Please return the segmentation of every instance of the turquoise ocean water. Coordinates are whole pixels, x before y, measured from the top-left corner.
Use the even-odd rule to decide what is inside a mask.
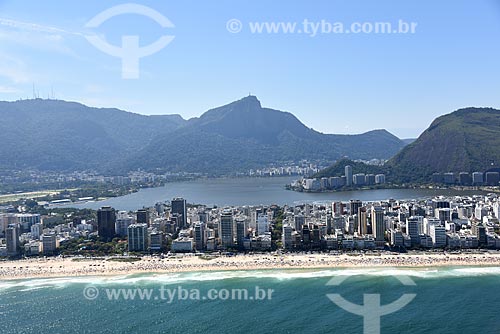
[[[363,305],[363,294],[379,294],[382,305],[391,303],[404,294],[416,294],[415,298],[406,306],[395,312],[381,317],[381,333],[500,333],[500,267],[478,268],[450,267],[424,269],[399,268],[310,270],[275,270],[165,274],[149,274],[125,276],[32,279],[0,282],[0,333],[274,333],[363,333],[363,317],[346,312],[326,296],[335,292],[353,303]],[[203,299],[213,288],[225,299],[224,289],[230,293],[235,289],[247,289],[249,296],[255,296],[256,286],[263,291],[273,290],[271,297],[264,300]],[[112,290],[124,289],[153,291],[148,301],[144,298],[110,300],[107,293]],[[190,298],[168,300],[167,288],[171,296],[180,296],[179,291],[189,291]],[[396,277],[408,277],[414,282],[414,286],[404,285]],[[339,285],[326,285],[332,278],[337,282],[339,277],[346,279]],[[163,300],[159,290],[162,286],[164,291]]]

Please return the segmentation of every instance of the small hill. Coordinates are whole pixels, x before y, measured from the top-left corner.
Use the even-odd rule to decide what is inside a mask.
[[[417,140],[407,146],[387,163],[395,180],[405,181],[428,180],[433,172],[464,172],[483,171],[500,165],[500,110],[489,108],[465,108],[440,117],[433,121],[431,125],[421,134]]]

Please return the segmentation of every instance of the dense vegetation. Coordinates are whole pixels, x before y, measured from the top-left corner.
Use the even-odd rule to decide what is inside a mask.
[[[500,163],[500,110],[488,108],[467,108],[458,110],[450,114],[439,117],[422,134],[416,141],[406,147],[388,162],[387,166],[393,180],[398,181],[407,181],[430,180],[432,173],[437,172],[464,172],[485,171],[493,167],[498,167]]]
[[[104,109],[90,108],[77,103],[41,99],[11,102],[0,102],[0,142],[0,154],[3,158],[0,167],[19,170],[30,168],[61,171],[93,169],[102,172],[122,173],[139,168],[151,170],[199,172],[214,174],[224,174],[291,160],[296,161],[303,159],[333,161],[345,155],[353,159],[390,158],[406,144],[385,130],[377,130],[358,135],[341,135],[323,134],[305,126],[292,114],[262,107],[256,97],[250,96],[241,100],[208,111],[200,117],[185,121],[179,115],[145,116],[114,109]]]
[[[385,173],[387,182],[396,184],[413,183],[430,183],[432,174],[436,172],[442,173],[449,172],[469,172],[479,171],[484,172],[500,165],[500,110],[488,108],[468,108],[458,110],[450,114],[439,117],[431,125],[419,138],[407,146],[383,166],[371,166],[343,159],[316,174],[315,177],[326,177],[343,175],[345,165],[352,165],[354,173]]]

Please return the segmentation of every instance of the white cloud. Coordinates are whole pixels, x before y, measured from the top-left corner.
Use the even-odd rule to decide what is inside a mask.
[[[68,37],[83,36],[81,33],[66,30],[55,27],[20,21],[3,18],[0,18],[0,40],[22,45],[41,50],[55,51],[77,57],[77,54],[67,46],[65,44]]]
[[[69,31],[55,27],[37,24],[35,23],[25,22],[14,20],[4,18],[0,18],[0,25],[5,27],[23,31],[37,32],[42,33],[46,33],[54,35],[61,35],[65,34],[83,36],[81,33]]]
[[[22,91],[14,87],[8,86],[4,86],[0,85],[0,94],[5,94],[18,93],[22,93]]]

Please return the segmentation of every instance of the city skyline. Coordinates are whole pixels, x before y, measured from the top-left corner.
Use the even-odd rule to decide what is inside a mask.
[[[15,100],[35,95],[75,101],[98,107],[115,107],[142,114],[180,114],[185,118],[197,117],[209,109],[251,94],[259,97],[266,106],[291,112],[307,125],[323,133],[360,133],[383,127],[401,138],[417,137],[437,116],[470,106],[499,107],[499,101],[495,90],[498,73],[495,55],[500,47],[494,42],[500,34],[500,6],[492,0],[473,3],[445,1],[438,4],[428,1],[403,4],[387,0],[376,5],[363,3],[320,2],[313,8],[299,2],[285,6],[260,2],[243,4],[236,8],[228,2],[208,3],[169,3],[141,2],[169,19],[175,28],[162,29],[157,23],[139,15],[125,15],[114,17],[97,28],[85,28],[85,24],[99,13],[121,3],[117,1],[108,3],[88,2],[81,9],[55,2],[32,3],[30,13],[26,12],[24,4],[7,1],[0,2],[0,38],[4,46],[0,53],[0,100]],[[414,34],[353,34],[255,33],[249,31],[249,23],[294,23],[302,25],[305,19],[310,23],[363,23],[388,22],[396,24],[400,21],[417,24]],[[122,80],[120,59],[101,52],[88,42],[84,36],[91,33],[106,38],[110,44],[118,45],[122,35],[138,35],[147,44],[155,41],[164,31],[176,37],[164,49],[139,61],[140,77],[135,80]],[[239,33],[229,32],[227,24],[233,18],[244,25]],[[203,14],[214,7],[218,10],[209,16]],[[478,52],[488,45],[488,52]]]

